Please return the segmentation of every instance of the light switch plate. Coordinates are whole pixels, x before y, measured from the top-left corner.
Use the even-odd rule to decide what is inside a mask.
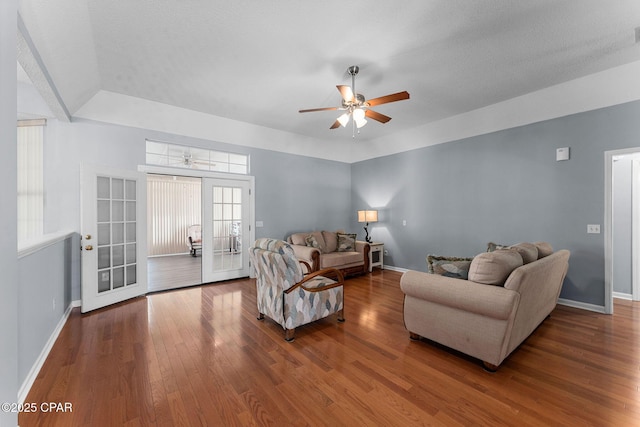
[[[598,224],[588,224],[587,227],[587,233],[590,234],[600,234],[600,225]]]
[[[569,160],[570,156],[570,148],[568,147],[564,147],[562,148],[557,148],[556,153],[556,161],[565,161]]]
[[[263,221],[256,221],[256,228],[258,228],[263,227]]]

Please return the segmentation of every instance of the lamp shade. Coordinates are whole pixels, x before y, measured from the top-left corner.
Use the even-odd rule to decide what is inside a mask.
[[[378,211],[376,210],[359,210],[358,213],[358,222],[377,222],[378,220]]]

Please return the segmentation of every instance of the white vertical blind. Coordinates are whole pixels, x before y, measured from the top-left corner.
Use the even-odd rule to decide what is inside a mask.
[[[147,179],[148,245],[148,255],[152,256],[188,253],[188,229],[190,225],[200,224],[201,218],[201,178],[178,177],[159,175],[148,175]]]
[[[31,121],[27,123],[18,122],[17,133],[17,226],[18,242],[23,241],[43,235],[44,197],[43,172],[43,126],[44,120],[40,121]]]

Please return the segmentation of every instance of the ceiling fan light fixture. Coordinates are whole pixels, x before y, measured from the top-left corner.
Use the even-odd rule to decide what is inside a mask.
[[[357,128],[360,128],[364,126],[367,122],[365,118],[365,112],[364,110],[360,108],[356,108],[353,112],[353,118]]]
[[[339,116],[337,120],[345,128],[349,120],[349,114],[347,113],[345,113],[340,116]]]
[[[358,129],[364,126],[367,122],[367,120],[365,119],[362,119],[358,120],[354,120],[355,124]]]

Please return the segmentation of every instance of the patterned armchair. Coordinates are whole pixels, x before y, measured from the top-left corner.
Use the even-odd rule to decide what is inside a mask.
[[[251,260],[256,276],[258,319],[263,320],[265,315],[280,324],[285,331],[285,340],[293,342],[296,327],[300,326],[331,315],[337,313],[338,321],[343,322],[343,293],[344,277],[340,271],[332,268],[320,270],[306,275],[303,274],[301,263],[295,256],[293,250],[289,244],[280,240],[264,238],[255,241],[254,245],[249,250]]]

